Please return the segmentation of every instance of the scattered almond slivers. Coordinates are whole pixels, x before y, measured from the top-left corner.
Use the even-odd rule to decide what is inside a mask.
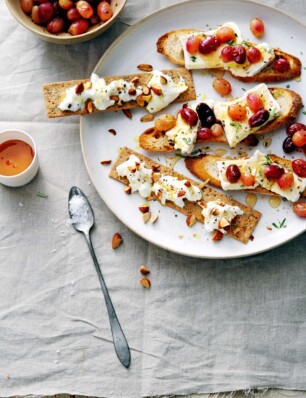
[[[92,101],[88,101],[86,105],[86,112],[89,113],[93,113],[93,103]]]
[[[146,277],[145,277],[141,279],[140,282],[140,283],[144,288],[149,289],[151,285],[151,284],[150,280]]]
[[[99,163],[102,165],[107,165],[111,164],[112,160],[103,160]]]
[[[151,212],[147,212],[143,214],[142,217],[144,223],[146,223],[150,220],[151,216]]]
[[[129,195],[129,193],[130,195],[132,190],[130,186],[125,186],[124,188],[124,192]]]
[[[212,241],[219,241],[223,238],[223,234],[222,232],[218,230],[214,230],[212,237]]]
[[[84,85],[82,82],[78,84],[75,89],[75,93],[78,95],[82,93],[84,90]]]
[[[112,248],[115,249],[119,247],[123,240],[120,234],[118,233],[119,232],[115,233],[112,239]]]
[[[186,219],[186,223],[188,227],[192,227],[196,222],[196,218],[194,214],[189,214]]]
[[[136,67],[140,70],[148,72],[152,71],[153,69],[152,65],[148,64],[140,64]]]
[[[122,111],[125,115],[126,116],[128,117],[126,118],[132,119],[132,112],[128,109],[123,109]]]
[[[150,219],[150,223],[153,224],[156,222],[159,216],[157,213],[156,215],[152,215]]]
[[[148,269],[145,265],[141,265],[140,270],[141,273],[145,275],[149,274],[150,272],[149,267]]]
[[[140,212],[144,213],[144,214],[149,212],[149,204],[147,203],[145,203],[143,204],[138,207],[140,211]]]
[[[152,114],[147,114],[143,116],[142,116],[140,120],[142,122],[150,122],[154,120],[154,115]]]

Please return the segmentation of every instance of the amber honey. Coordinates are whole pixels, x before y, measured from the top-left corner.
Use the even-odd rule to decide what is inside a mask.
[[[25,142],[20,140],[9,140],[0,144],[0,174],[6,176],[13,176],[19,174],[29,167],[33,160],[34,156],[34,152],[31,146]]]

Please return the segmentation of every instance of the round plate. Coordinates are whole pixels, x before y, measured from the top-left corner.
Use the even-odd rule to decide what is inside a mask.
[[[211,242],[211,236],[199,222],[191,228],[186,227],[185,216],[155,202],[150,204],[152,214],[160,213],[156,224],[144,224],[138,206],[145,201],[137,194],[125,195],[122,184],[108,177],[110,166],[101,166],[100,161],[111,159],[115,161],[120,147],[127,146],[166,165],[166,157],[173,157],[173,154],[146,153],[139,148],[137,139],[140,134],[153,124],[140,122],[140,117],[146,113],[143,109],[132,110],[133,118],[129,120],[121,111],[95,114],[81,117],[81,143],[85,163],[92,181],[105,203],[118,218],[129,228],[146,240],[168,250],[185,255],[206,258],[230,258],[250,255],[265,251],[282,244],[302,233],[306,230],[306,220],[298,217],[292,212],[292,205],[282,200],[277,208],[271,207],[270,197],[257,195],[256,209],[262,212],[262,217],[254,232],[254,240],[244,244],[226,236],[219,242]],[[94,70],[101,76],[138,73],[137,64],[149,63],[156,69],[170,69],[176,67],[163,56],[156,52],[156,40],[163,34],[172,30],[192,27],[205,30],[229,21],[237,22],[245,40],[256,41],[249,30],[249,20],[256,16],[265,20],[266,31],[264,39],[274,47],[278,47],[299,57],[303,62],[305,57],[301,51],[306,33],[306,27],[280,11],[257,3],[235,0],[219,0],[211,1],[200,0],[185,2],[168,7],[150,15],[127,30],[106,52]],[[193,73],[198,98],[204,97],[221,100],[212,88],[213,75],[197,71]],[[283,156],[282,143],[285,137],[285,129],[265,135],[257,148],[265,152],[270,152]],[[230,151],[226,145],[216,144],[206,144],[212,152],[221,148],[227,151],[226,155],[237,155],[247,151],[250,155],[256,150],[242,146]],[[239,96],[254,85],[239,82],[226,75],[232,85],[234,98]],[[306,99],[306,86],[296,80],[273,85],[292,88]],[[179,159],[174,168],[189,177],[193,177],[185,168],[183,159]],[[231,196],[245,204],[246,193],[233,192]],[[179,103],[170,105],[166,112],[175,114],[181,107]],[[302,152],[294,152],[290,159],[302,157]],[[306,119],[301,111],[299,120],[306,123]],[[111,134],[108,129],[114,129],[117,135]]]

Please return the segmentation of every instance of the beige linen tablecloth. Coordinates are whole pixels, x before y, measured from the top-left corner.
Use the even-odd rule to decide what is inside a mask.
[[[36,141],[40,160],[40,173],[29,185],[18,189],[0,188],[0,395],[51,394],[63,392],[106,397],[143,397],[151,395],[199,393],[270,387],[306,390],[306,245],[305,234],[283,246],[265,253],[247,258],[228,260],[204,260],[186,257],[167,252],[146,242],[123,226],[104,204],[91,183],[82,158],[79,136],[79,118],[48,120],[45,115],[41,87],[44,82],[88,77],[105,50],[128,26],[147,14],[174,1],[145,1],[129,0],[120,18],[102,37],[80,45],[58,46],[42,41],[18,24],[9,13],[3,1],[0,2],[0,91],[1,95],[0,129],[19,128],[30,132]],[[125,369],[118,361],[113,347],[107,315],[98,280],[83,237],[66,224],[68,191],[72,185],[77,185],[89,196],[98,222],[92,238],[113,302],[131,348],[132,362],[130,369]],[[306,15],[303,1],[271,0],[264,2],[287,11],[303,21]],[[146,291],[139,284],[139,267],[143,263],[151,268],[152,290]],[[116,252],[110,248],[111,236],[118,231],[123,235],[124,243]],[[49,198],[37,197],[37,192],[44,192]]]

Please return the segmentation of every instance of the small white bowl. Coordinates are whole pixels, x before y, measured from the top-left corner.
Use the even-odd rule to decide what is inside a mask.
[[[31,181],[36,175],[38,171],[39,165],[38,157],[37,152],[36,145],[32,137],[27,133],[21,130],[7,130],[0,132],[0,144],[7,141],[12,140],[19,140],[23,141],[28,144],[32,147],[34,153],[34,157],[31,163],[27,169],[16,175],[12,176],[7,176],[0,174],[0,183],[7,186],[12,187],[19,187],[25,185]]]

